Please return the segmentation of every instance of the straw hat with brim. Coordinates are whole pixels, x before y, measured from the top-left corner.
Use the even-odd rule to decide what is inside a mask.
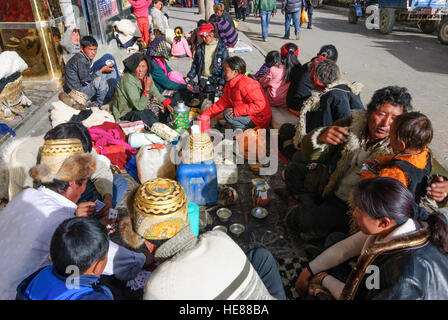
[[[134,198],[130,197],[130,202],[128,202],[128,209],[130,213],[130,217],[123,218],[120,224],[120,232],[123,240],[130,246],[134,248],[140,247],[143,243],[144,239],[153,240],[157,240],[170,239],[184,227],[189,225],[187,205],[188,201],[183,188],[177,181],[164,178],[158,178],[149,180],[139,187],[135,193]]]
[[[85,179],[89,179],[96,169],[96,159],[90,154],[84,152],[80,139],[58,139],[54,140],[46,140],[42,148],[40,163],[32,168],[30,171],[30,175],[35,181],[43,183],[51,183],[56,179],[62,181],[77,181]]]
[[[71,90],[69,94],[68,95],[77,103],[81,105],[86,106],[89,100],[88,97],[88,95],[82,92],[75,90]]]

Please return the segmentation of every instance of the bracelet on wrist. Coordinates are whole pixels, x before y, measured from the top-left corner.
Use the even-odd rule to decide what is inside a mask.
[[[315,275],[312,271],[309,265],[309,263],[306,264],[306,269],[308,270],[312,277],[316,276]]]

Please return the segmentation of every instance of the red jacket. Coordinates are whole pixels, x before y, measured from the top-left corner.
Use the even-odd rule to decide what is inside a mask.
[[[266,128],[270,125],[272,114],[269,102],[259,82],[248,77],[240,74],[230,81],[226,83],[223,94],[220,99],[204,112],[203,114],[212,118],[229,108],[233,108],[234,117],[245,116],[249,116],[253,123],[260,128]]]

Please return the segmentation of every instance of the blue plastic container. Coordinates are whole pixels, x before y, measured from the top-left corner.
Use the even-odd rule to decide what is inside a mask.
[[[199,205],[212,205],[216,203],[218,195],[217,170],[213,160],[199,162],[201,163],[187,164],[182,163],[178,166],[177,173],[177,179],[184,189],[189,202],[193,202]]]

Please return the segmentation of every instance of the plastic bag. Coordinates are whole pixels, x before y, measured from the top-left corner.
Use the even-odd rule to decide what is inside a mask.
[[[253,128],[255,129],[248,129],[244,131],[236,136],[236,142],[237,140],[239,154],[244,156],[245,159],[252,160],[260,160],[260,154],[262,158],[266,156],[266,129]]]
[[[309,22],[307,11],[304,9],[302,9],[300,17],[300,23],[305,23]]]
[[[174,179],[176,176],[176,170],[174,164],[170,159],[170,146],[166,146],[161,144],[154,144],[150,145],[141,147],[136,157],[138,176],[139,179],[142,184],[149,180],[157,178],[165,178]]]

